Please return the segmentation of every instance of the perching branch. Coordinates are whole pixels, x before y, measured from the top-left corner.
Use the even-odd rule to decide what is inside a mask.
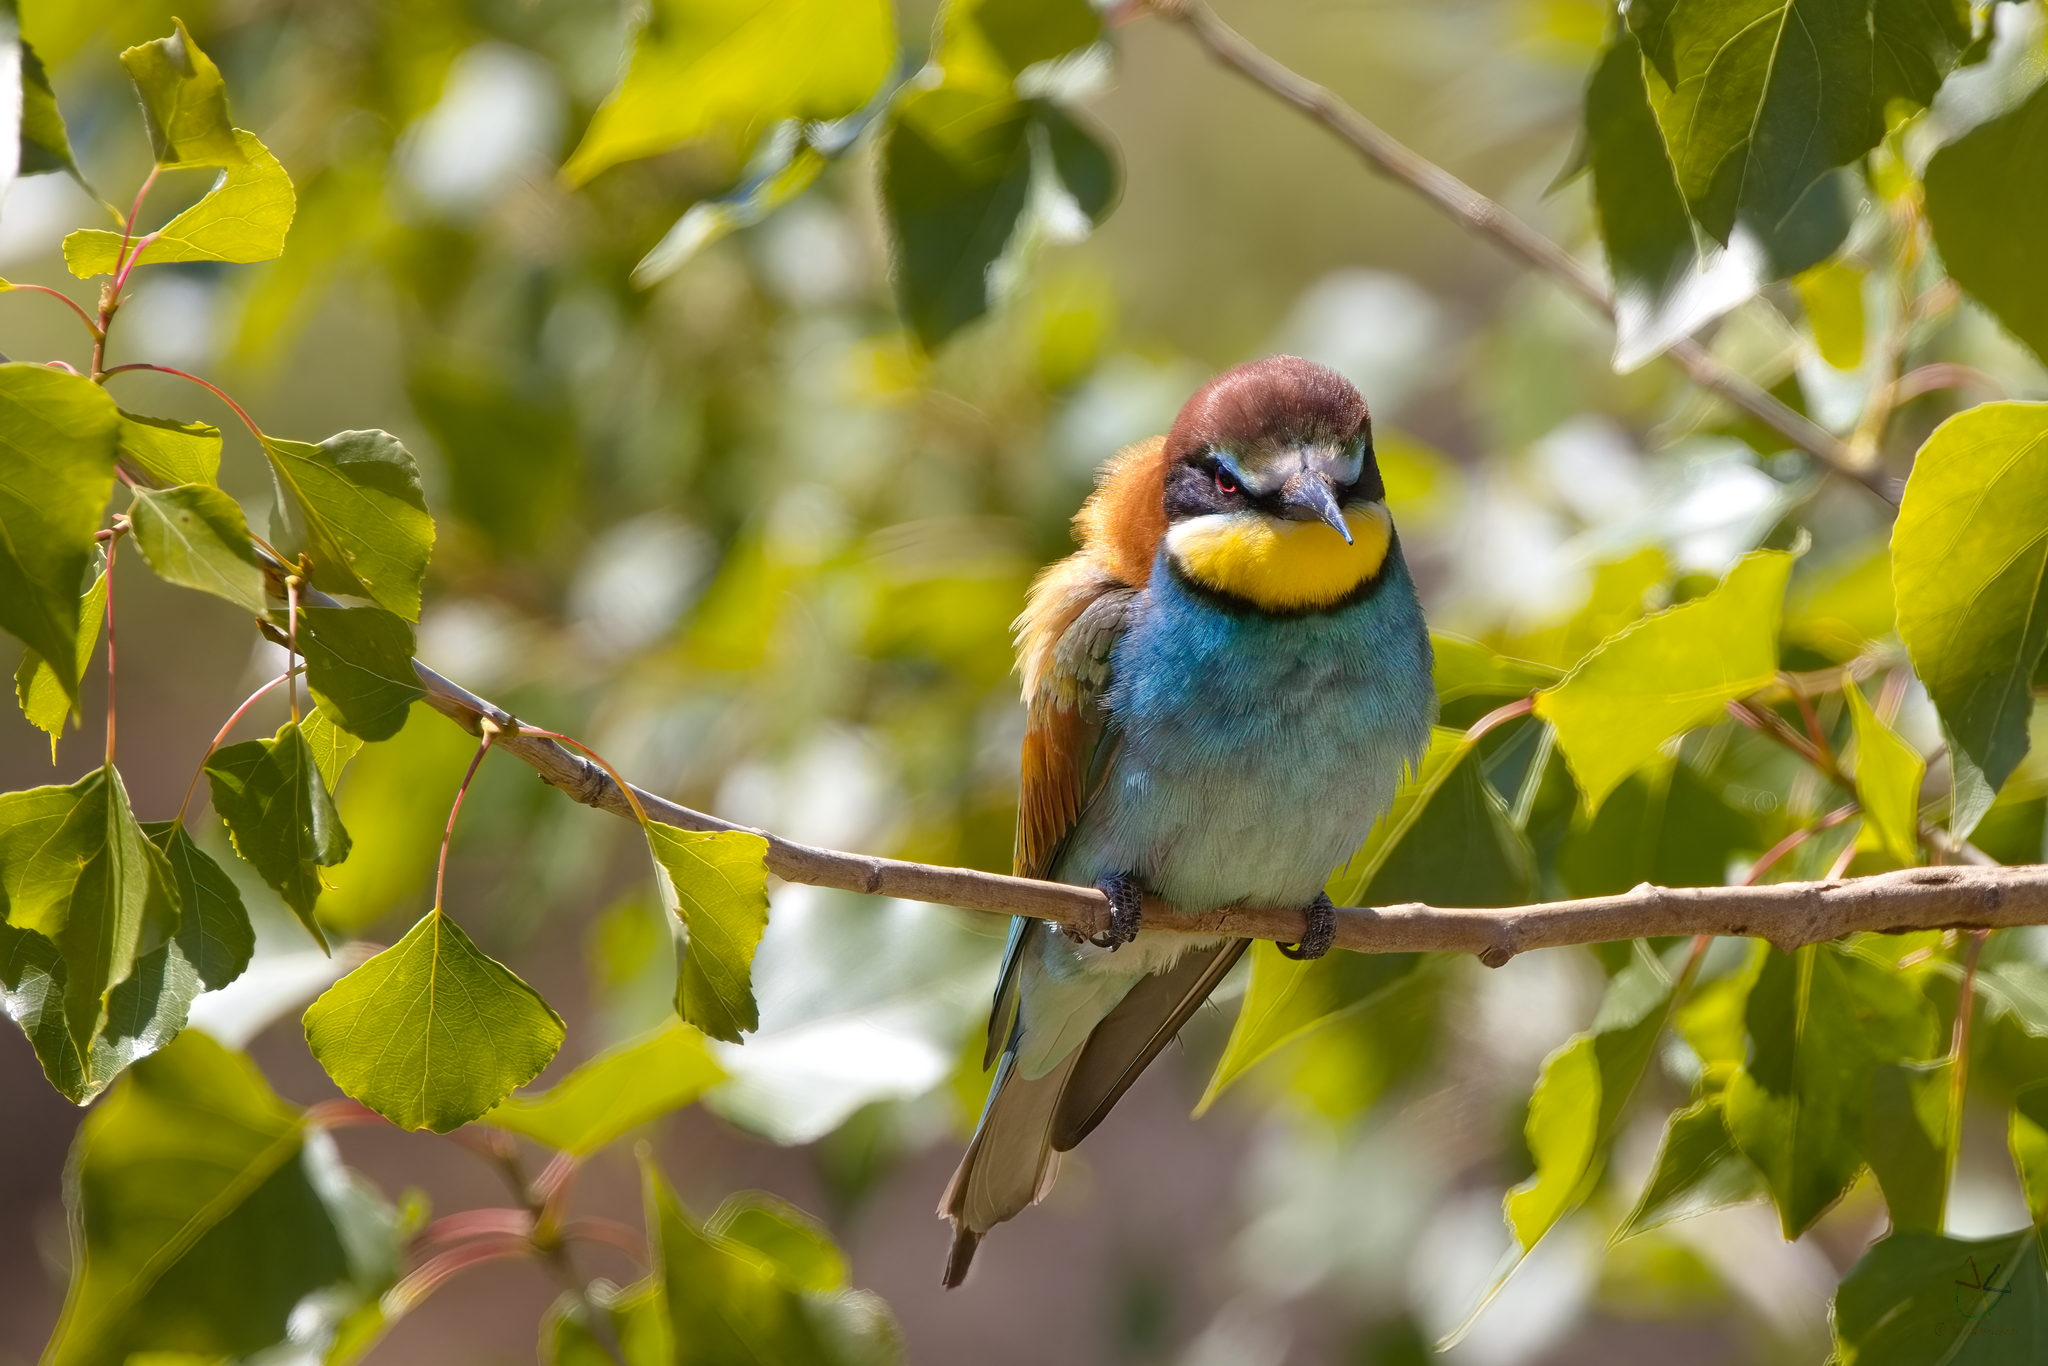
[[[1616,311],[1605,285],[1577,259],[1497,203],[1402,144],[1328,90],[1282,65],[1225,24],[1202,0],[1146,0],[1152,10],[1185,26],[1216,60],[1303,111],[1353,147],[1376,170],[1415,189],[1471,232],[1486,236],[1530,266],[1556,279],[1612,321]],[[1691,338],[1682,338],[1663,353],[1699,384],[1769,427],[1834,472],[1864,485],[1889,503],[1898,502],[1881,471],[1858,459],[1847,445],[1720,360]]]
[[[1493,967],[1526,950],[1657,936],[1706,934],[1762,937],[1785,949],[1862,930],[1890,932],[1945,928],[1989,929],[2048,923],[2048,866],[1929,867],[1851,879],[1741,887],[1661,888],[1646,884],[1618,895],[1497,909],[1450,909],[1418,904],[1338,909],[1337,947],[1364,952],[1433,951],[1473,953]],[[1094,935],[1108,928],[1109,904],[1095,889],[824,849],[788,841],[767,831],[750,830],[767,840],[769,871],[788,881],[995,913],[1031,915]],[[428,704],[476,734],[486,718],[501,730],[494,746],[526,763],[577,801],[634,820],[633,808],[621,787],[595,764],[523,729],[512,715],[416,662]],[[1299,943],[1308,926],[1302,908],[1234,908],[1186,918],[1148,897],[1147,915],[1190,931]],[[749,830],[636,788],[632,791],[651,819],[691,830]]]

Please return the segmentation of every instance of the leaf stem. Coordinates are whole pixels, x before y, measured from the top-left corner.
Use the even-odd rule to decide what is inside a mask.
[[[453,802],[440,847],[435,887],[434,913],[438,915],[443,912],[444,902],[445,877],[453,831],[468,791],[481,763],[496,737],[496,731],[493,727],[486,730],[469,764]]]
[[[217,386],[197,376],[175,368],[147,363],[128,363],[102,371],[98,370],[96,361],[96,381],[118,374],[135,371],[148,371],[168,374],[185,379],[206,389],[226,404],[237,416],[260,443],[268,441],[265,435],[242,406]]]
[[[521,724],[517,734],[548,739],[570,746],[586,755],[610,777],[625,797],[642,827],[649,823],[649,818],[637,792],[606,759],[585,744],[562,733],[534,728]]]
[[[153,166],[138,190],[129,214],[123,222],[122,237],[112,278],[101,290],[92,361],[92,378],[95,383],[103,383],[106,372],[104,366],[106,342],[111,322],[120,304],[120,291],[124,287],[133,262],[130,258],[130,247],[134,239],[134,231],[144,200],[156,181],[161,167]],[[134,255],[139,258],[139,246]]]
[[[285,577],[288,611],[287,640],[286,638],[288,693],[291,719],[295,726],[301,721],[295,677],[298,670],[298,651],[296,643],[296,634],[298,623],[299,590],[301,581],[298,575],[292,574]]]
[[[1530,696],[1504,705],[1486,714],[1473,723],[1467,730],[1464,737],[1464,743],[1470,745],[1495,728],[1513,719],[1530,714],[1533,710],[1535,698]]]
[[[209,745],[193,775],[177,813],[176,824],[182,824],[197,785],[205,770],[206,763],[218,749],[232,729],[256,702],[290,677],[290,672],[269,680],[251,694],[228,718]]]
[[[58,299],[66,305],[88,327],[96,342],[103,339],[104,334],[102,329],[85,309],[68,295],[51,287],[37,284],[11,283],[6,287],[9,291],[39,293]]]
[[[116,755],[116,728],[117,714],[116,699],[117,665],[116,659],[115,572],[116,550],[125,522],[117,522],[105,544],[105,620],[107,639],[107,669],[105,741],[105,764],[110,769],[114,766]]]
[[[1953,1182],[1959,1157],[1962,1123],[1962,1109],[1966,1091],[1975,983],[1981,952],[1988,935],[1988,929],[1971,932],[1965,962],[1952,1038],[1950,1092],[1945,1137],[1944,1209],[1947,1193]]]
[[[1852,801],[1810,824],[1792,832],[1763,855],[1740,885],[1746,887],[1757,885],[1763,876],[1775,863],[1814,836],[1836,826],[1858,814],[1861,809],[1859,802]]]

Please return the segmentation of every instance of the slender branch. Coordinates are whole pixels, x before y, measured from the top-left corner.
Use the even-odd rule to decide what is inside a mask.
[[[1490,238],[1510,254],[1563,284],[1611,321],[1616,312],[1604,282],[1562,248],[1500,205],[1388,135],[1333,93],[1279,63],[1225,24],[1200,0],[1149,0],[1149,8],[1183,26],[1220,62],[1303,111],[1353,147],[1375,169],[1419,192],[1472,232]],[[1682,338],[1663,353],[1695,382],[1766,425],[1832,471],[1863,485],[1888,502],[1898,501],[1880,470],[1861,467],[1847,445],[1717,358],[1695,340]]]

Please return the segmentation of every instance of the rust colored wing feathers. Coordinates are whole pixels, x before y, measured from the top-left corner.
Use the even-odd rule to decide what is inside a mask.
[[[1089,784],[1099,772],[1104,727],[1101,699],[1109,684],[1110,654],[1123,629],[1129,604],[1144,586],[1164,530],[1165,439],[1161,436],[1128,448],[1106,467],[1097,489],[1074,519],[1082,550],[1045,570],[1034,583],[1014,630],[1027,713],[1014,867],[1019,876],[1048,877],[1086,801]]]

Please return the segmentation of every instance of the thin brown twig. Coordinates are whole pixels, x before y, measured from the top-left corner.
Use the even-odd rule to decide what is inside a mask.
[[[1375,169],[1411,187],[1472,232],[1488,237],[1514,256],[1564,285],[1611,321],[1615,305],[1601,279],[1562,248],[1500,205],[1402,144],[1327,89],[1284,66],[1233,30],[1200,0],[1149,0],[1150,9],[1186,28],[1218,61],[1303,111],[1353,147]],[[1898,498],[1879,469],[1860,467],[1847,445],[1688,338],[1682,338],[1663,353],[1691,379],[1770,428],[1830,470],[1862,485],[1894,505]]]

